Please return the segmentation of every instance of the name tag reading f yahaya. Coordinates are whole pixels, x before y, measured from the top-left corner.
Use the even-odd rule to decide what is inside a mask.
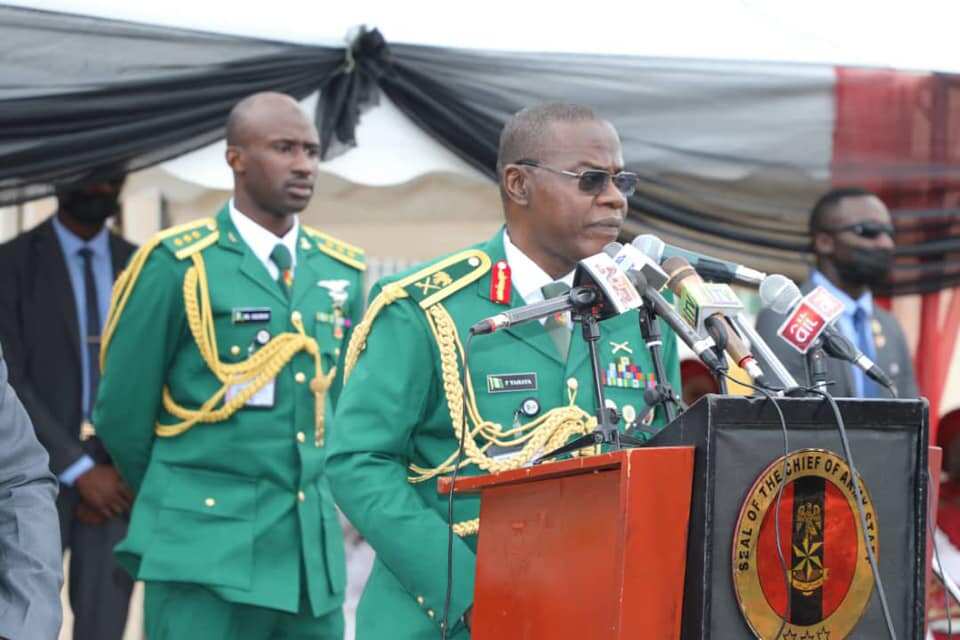
[[[273,408],[275,400],[275,380],[272,379],[243,403],[245,407],[268,408]],[[225,395],[225,401],[228,402],[238,395],[252,383],[230,385]]]

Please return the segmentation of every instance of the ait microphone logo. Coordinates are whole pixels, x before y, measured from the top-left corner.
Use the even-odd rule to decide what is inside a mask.
[[[788,344],[801,353],[806,353],[814,342],[822,333],[830,323],[838,317],[843,310],[843,304],[823,287],[818,287],[804,297],[780,327],[778,333]]]

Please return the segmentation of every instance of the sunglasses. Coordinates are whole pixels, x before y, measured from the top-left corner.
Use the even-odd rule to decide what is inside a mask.
[[[834,233],[848,231],[860,237],[871,239],[876,238],[884,234],[892,238],[895,233],[895,228],[891,225],[870,221],[866,221],[838,227],[827,227],[822,230]]]
[[[590,169],[577,172],[553,168],[542,164],[534,160],[519,160],[513,164],[543,169],[558,174],[578,179],[578,187],[581,192],[591,195],[598,195],[606,189],[608,182],[612,180],[616,189],[624,196],[630,196],[635,193],[639,180],[639,174],[623,171],[613,174],[605,170],[597,169]]]

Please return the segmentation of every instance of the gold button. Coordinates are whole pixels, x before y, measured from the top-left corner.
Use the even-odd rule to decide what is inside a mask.
[[[622,408],[622,414],[624,421],[628,424],[633,423],[637,416],[636,408],[633,405],[627,404]]]
[[[576,390],[578,387],[578,382],[576,378],[571,377],[567,379],[566,383],[567,387],[571,390]]]
[[[469,266],[474,267],[475,267],[479,266],[480,262],[479,258],[478,258],[474,256],[470,258],[469,257],[468,262]]]
[[[240,347],[237,345],[233,345],[230,349],[230,353],[235,356],[240,354]]]
[[[304,383],[306,379],[306,375],[302,372],[298,372],[295,374],[295,378],[296,382],[300,383]]]
[[[173,241],[176,246],[180,246],[184,243],[183,242],[180,238],[174,238],[174,240]]]
[[[298,491],[297,497],[300,502],[304,502],[305,500],[305,493],[301,490],[302,491]]]
[[[432,618],[430,619],[434,618],[435,614],[433,610],[432,609],[428,609],[427,612],[428,617]]]
[[[302,316],[300,312],[298,311],[293,311],[291,315],[291,320],[293,323],[297,323],[301,321]]]
[[[298,432],[296,436],[297,441],[300,443],[304,443],[306,439],[304,432]]]
[[[211,507],[215,506],[216,502],[215,498],[209,497],[205,499],[204,503],[207,507]]]

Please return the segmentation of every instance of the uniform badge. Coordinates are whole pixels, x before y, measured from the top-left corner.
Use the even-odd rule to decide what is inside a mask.
[[[874,336],[875,345],[879,348],[883,348],[886,344],[887,340],[883,332],[883,328],[880,322],[875,317],[871,323],[872,332]]]
[[[351,319],[343,315],[342,311],[339,307],[335,307],[332,313],[322,312],[317,312],[316,317],[317,321],[332,325],[333,336],[338,340],[344,338],[344,329],[352,326]]]
[[[511,268],[505,260],[501,260],[493,265],[490,289],[490,299],[497,304],[510,305],[512,287],[511,282]]]
[[[609,363],[606,369],[601,372],[601,381],[606,386],[626,388],[641,389],[648,385],[653,384],[654,376],[650,374],[644,374],[629,356],[622,356]]]
[[[347,291],[350,285],[350,281],[343,279],[337,279],[335,280],[318,280],[317,285],[323,288],[327,289],[335,308],[342,308],[347,302],[349,295]]]
[[[878,554],[878,523],[872,500],[866,486],[859,480],[867,529],[863,531],[858,517],[852,475],[844,459],[833,452],[819,449],[804,449],[773,461],[758,477],[745,498],[737,521],[732,548],[732,572],[737,601],[749,627],[758,639],[773,638],[782,628],[782,638],[834,639],[847,637],[857,624],[869,603],[873,587],[873,578],[866,550],[868,542]],[[778,508],[783,553],[788,569],[786,580],[778,558],[776,532]]]

